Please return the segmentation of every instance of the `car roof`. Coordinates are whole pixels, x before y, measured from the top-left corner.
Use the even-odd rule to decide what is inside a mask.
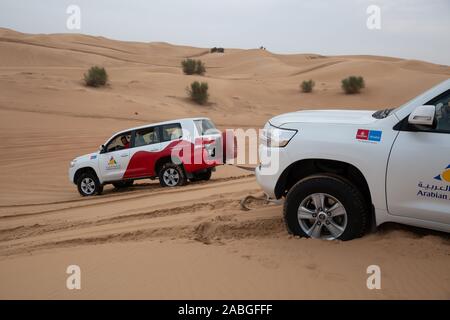
[[[167,124],[171,124],[177,122],[183,122],[199,120],[210,120],[209,118],[205,117],[195,117],[191,118],[183,118],[170,120],[161,122],[153,123],[149,123],[141,126],[130,128],[123,130],[117,132],[113,134],[113,137],[119,134],[124,133],[135,130],[143,129],[151,126],[155,126]]]

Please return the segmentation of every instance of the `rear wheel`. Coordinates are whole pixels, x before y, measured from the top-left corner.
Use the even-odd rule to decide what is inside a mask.
[[[369,213],[363,196],[355,186],[346,180],[337,177],[325,175],[315,175],[303,179],[294,185],[288,193],[286,199],[284,206],[284,214],[285,222],[290,233],[301,236],[329,240],[339,239],[342,240],[349,240],[363,235],[366,229]]]
[[[77,185],[79,193],[83,196],[87,196],[98,195],[102,193],[103,189],[103,187],[98,180],[98,179],[95,174],[88,172],[80,175],[77,181]]]
[[[163,165],[159,172],[159,179],[161,186],[166,187],[172,187],[184,185],[186,182],[186,177],[184,171],[182,167],[173,163],[165,163],[167,164]]]
[[[121,181],[113,183],[113,186],[117,189],[121,189],[129,187],[133,185],[134,181],[135,180],[124,180],[126,181]]]

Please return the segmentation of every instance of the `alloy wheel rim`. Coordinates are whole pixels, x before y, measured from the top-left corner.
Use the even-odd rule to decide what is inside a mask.
[[[299,207],[297,215],[298,221],[301,228],[309,237],[327,240],[331,240],[338,239],[345,231],[347,224],[347,212],[341,202],[331,195],[324,193],[314,193],[304,198]]]
[[[94,193],[95,189],[95,183],[93,179],[88,177],[87,177],[83,179],[81,183],[81,188],[84,193],[89,195]]]
[[[180,179],[180,177],[178,171],[173,168],[168,168],[163,174],[163,178],[166,185],[171,186],[176,186],[178,183]]]

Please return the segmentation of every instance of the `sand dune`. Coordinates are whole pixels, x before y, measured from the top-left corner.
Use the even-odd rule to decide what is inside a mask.
[[[450,298],[449,235],[405,227],[383,226],[379,232],[354,241],[343,243],[291,238],[286,232],[281,217],[281,206],[253,202],[249,212],[239,210],[239,199],[248,194],[260,194],[258,186],[249,172],[232,166],[220,167],[209,183],[192,183],[181,189],[161,189],[155,181],[143,181],[123,193],[106,186],[104,195],[88,199],[81,198],[67,178],[68,163],[74,157],[94,150],[117,130],[156,121],[189,116],[208,116],[222,128],[260,128],[271,116],[284,112],[309,108],[342,108],[375,109],[399,105],[426,89],[450,76],[450,67],[417,61],[375,56],[322,56],[314,53],[282,55],[260,50],[226,49],[225,53],[210,54],[208,49],[159,43],[126,42],[77,34],[31,35],[0,28],[0,175],[0,298],[340,298]],[[195,80],[207,81],[210,86],[211,104],[198,107],[186,99],[185,87]],[[83,73],[92,65],[106,66],[111,82],[106,88],[93,89],[82,86]],[[79,292],[65,290],[65,268],[70,264],[79,264],[83,269],[85,287]],[[350,75],[362,75],[368,86],[361,95],[347,96],[340,91],[340,79]],[[179,62],[186,57],[200,58],[206,63],[207,72],[204,77],[182,75]],[[366,267],[372,264],[381,265],[383,272],[383,290],[374,292],[366,288]],[[313,94],[300,94],[298,85],[305,79],[315,79],[316,87]]]

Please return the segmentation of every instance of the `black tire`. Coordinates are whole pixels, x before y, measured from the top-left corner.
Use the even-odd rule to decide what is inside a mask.
[[[113,183],[113,186],[117,189],[122,189],[127,188],[133,185],[134,184],[134,180],[124,180],[126,181],[121,181]]]
[[[179,165],[177,165],[173,163],[167,163],[163,165],[159,171],[158,175],[161,186],[166,187],[173,187],[185,185],[187,181],[185,173],[183,168]],[[172,175],[172,179],[166,178],[164,176],[166,173]]]
[[[207,170],[199,173],[194,173],[192,178],[189,180],[193,182],[198,181],[206,181],[210,180],[210,179],[212,175],[212,171],[210,168],[206,169]]]
[[[104,192],[103,191],[104,186],[100,184],[97,189],[97,191],[96,195],[100,195]]]
[[[312,237],[304,231],[305,225],[310,220],[312,225],[316,220],[319,225],[319,234],[324,231],[326,239],[326,232],[330,233],[329,238],[333,238],[329,228],[330,224],[334,224],[337,220],[327,221],[338,218],[338,217],[326,217],[322,212],[312,220],[302,219],[303,229],[300,225],[298,215],[300,204],[305,201],[314,194],[325,194],[331,196],[327,201],[334,198],[345,208],[346,214],[346,218],[340,218],[346,220],[345,227],[341,225],[341,230],[342,234],[336,238],[340,240],[350,240],[362,236],[365,232],[368,224],[369,214],[368,206],[361,192],[350,182],[340,177],[324,174],[320,174],[304,178],[295,184],[288,193],[284,205],[284,219],[289,233],[305,237]],[[321,208],[320,211],[328,211]],[[319,216],[325,220],[319,220]],[[322,227],[327,229],[322,231]]]
[[[101,185],[97,177],[94,173],[87,172],[80,175],[77,180],[77,186],[79,193],[83,196],[87,196],[100,195],[103,191],[103,185]]]

